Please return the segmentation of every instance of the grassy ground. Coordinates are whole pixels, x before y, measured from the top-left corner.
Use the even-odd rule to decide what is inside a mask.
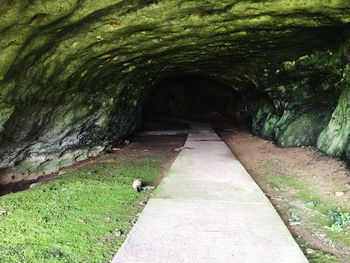
[[[265,175],[272,187],[271,193],[275,196],[281,197],[285,200],[288,200],[288,204],[279,204],[280,209],[280,213],[288,216],[290,222],[295,225],[294,228],[306,228],[317,237],[330,247],[329,254],[318,250],[311,254],[306,254],[311,263],[332,263],[349,262],[349,257],[343,258],[332,255],[332,248],[336,252],[342,251],[347,254],[350,246],[350,219],[349,206],[343,203],[330,198],[329,196],[321,195],[310,182],[303,180],[292,174],[287,174],[277,176],[279,167],[274,164],[267,162],[265,169]],[[300,237],[297,241],[302,248],[310,247],[310,243]]]
[[[153,183],[160,172],[160,167],[164,160],[159,157],[144,158],[109,163],[93,164],[84,167],[73,169],[58,179],[48,182],[29,190],[0,197],[0,210],[6,210],[6,214],[0,215],[0,262],[29,262],[33,263],[66,262],[72,263],[85,262],[109,262],[122,243],[126,234],[132,226],[132,222],[141,210],[150,192],[135,193],[131,187],[133,179],[140,178],[146,183]]]

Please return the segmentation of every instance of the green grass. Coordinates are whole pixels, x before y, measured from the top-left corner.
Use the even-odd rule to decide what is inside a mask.
[[[340,262],[335,256],[324,253],[320,251],[317,251],[315,254],[307,255],[307,257],[310,263],[340,263]]]
[[[347,208],[341,201],[337,201],[327,196],[321,195],[306,182],[290,175],[272,178],[272,181],[275,187],[282,189],[294,189],[294,197],[303,202],[307,208],[309,208],[317,212],[315,215],[309,218],[311,222],[324,230],[328,236],[333,238],[336,241],[340,241],[346,243],[347,246],[350,246],[350,231],[346,228],[350,223],[350,215]]]
[[[0,262],[43,262],[47,263],[52,262],[109,262],[124,240],[125,234],[131,229],[132,221],[140,211],[142,206],[136,204],[146,198],[147,193],[137,193],[132,190],[131,186],[134,179],[139,178],[148,183],[152,183],[159,174],[162,161],[156,158],[150,158],[109,164],[96,164],[72,170],[59,179],[41,185],[33,189],[0,197],[0,210],[7,210],[7,215],[0,215]]]
[[[339,245],[342,247],[350,247],[350,231],[348,227],[350,218],[349,213],[349,207],[343,202],[322,194],[318,192],[317,185],[313,186],[310,182],[303,180],[292,174],[287,174],[279,175],[279,171],[278,166],[271,164],[267,164],[265,171],[268,177],[269,182],[273,185],[274,189],[282,196],[290,196],[302,205],[296,206],[291,203],[288,211],[291,222],[300,221],[302,225],[306,225],[313,230],[326,235],[328,242],[330,246]],[[306,255],[311,263],[325,263],[342,262],[336,257],[318,250],[316,253],[310,255]],[[300,246],[304,245],[297,240]]]
[[[340,263],[340,261],[333,255],[325,253],[324,252],[315,250],[316,251],[312,254],[306,254],[306,256],[309,262],[312,263]],[[304,250],[309,247],[309,245],[307,241],[306,241],[301,237],[296,237],[296,240],[300,247]]]

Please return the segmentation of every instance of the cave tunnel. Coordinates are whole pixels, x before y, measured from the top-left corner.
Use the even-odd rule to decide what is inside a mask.
[[[177,0],[157,1],[119,1],[107,0],[94,3],[87,1],[36,1],[30,3],[19,1],[5,1],[1,6],[0,35],[1,58],[0,73],[0,182],[5,184],[53,172],[63,167],[105,151],[131,134],[141,126],[144,113],[159,111],[170,115],[193,115],[201,113],[218,112],[229,116],[239,124],[249,127],[253,134],[275,141],[280,147],[301,146],[312,146],[331,156],[350,159],[350,88],[349,44],[350,28],[350,2],[345,0],[329,1],[289,1],[285,0],[253,1],[181,1]]]
[[[140,129],[147,129],[151,128],[149,123],[153,122],[153,129],[162,129],[162,125],[167,126],[159,120],[167,118],[165,117],[176,117],[180,123],[182,117],[184,121],[192,120],[213,122],[217,121],[230,122],[235,126],[242,130],[251,130],[252,126],[252,117],[248,107],[255,104],[255,99],[258,97],[264,97],[264,94],[259,94],[259,90],[251,93],[256,97],[251,99],[251,105],[241,105],[240,103],[244,95],[233,85],[228,84],[209,76],[194,74],[190,75],[183,74],[167,77],[155,84],[146,97],[143,109],[143,120],[144,124]]]
[[[233,88],[213,79],[204,76],[190,75],[179,75],[179,76],[167,78],[157,83],[148,96],[144,108],[144,114],[163,114],[176,117],[191,117],[215,113],[227,115],[231,112],[230,108],[233,109],[235,104],[238,99],[238,95]]]
[[[293,263],[350,262],[350,0],[47,0],[0,0],[0,262],[110,262],[121,245],[128,252],[126,260],[113,262],[211,262],[289,262]],[[217,119],[226,123],[218,128],[214,124]],[[123,241],[133,235],[135,243]],[[298,262],[293,251],[302,259]]]

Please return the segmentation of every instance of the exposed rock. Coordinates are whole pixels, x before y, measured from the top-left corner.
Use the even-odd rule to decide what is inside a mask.
[[[328,122],[330,117],[328,113],[323,113],[320,108],[319,111],[308,112],[303,114],[297,117],[286,126],[286,128],[281,131],[277,139],[278,146],[288,147],[293,146],[316,146],[317,139],[322,131],[326,126]]]
[[[113,151],[120,151],[122,149],[120,148],[112,148]]]
[[[41,175],[56,172],[61,168],[96,155],[106,149],[110,149],[139,127],[142,121],[142,109],[149,93],[157,83],[170,76],[189,75],[206,76],[227,86],[234,96],[215,96],[215,100],[225,98],[225,111],[230,112],[242,127],[252,128],[255,134],[274,140],[281,146],[313,145],[329,155],[350,159],[349,140],[350,131],[349,52],[348,47],[350,2],[341,0],[329,1],[310,0],[304,1],[277,0],[257,1],[193,1],[166,0],[154,1],[118,1],[114,0],[90,1],[46,1],[34,0],[29,4],[25,1],[6,1],[1,4],[0,33],[1,62],[0,69],[0,183],[8,183],[26,179],[33,179]]]
[[[335,195],[338,197],[340,197],[344,196],[345,193],[341,191],[337,191],[336,193],[335,191]]]
[[[113,231],[114,236],[116,236],[118,238],[122,236],[123,234],[121,230],[117,229]]]
[[[306,248],[306,253],[309,254],[313,254],[317,252],[315,250],[310,248]]]
[[[28,187],[31,189],[36,187],[42,184],[40,183],[42,182],[35,182],[37,183],[33,183]]]
[[[175,148],[174,151],[179,152],[183,150],[185,148],[183,147],[177,147],[179,148]]]
[[[142,189],[144,191],[153,190],[156,188],[154,186],[146,185],[148,186],[143,186]]]
[[[179,152],[181,152],[183,150],[191,150],[194,148],[188,147],[182,146],[184,147],[179,147],[174,149],[174,151]]]

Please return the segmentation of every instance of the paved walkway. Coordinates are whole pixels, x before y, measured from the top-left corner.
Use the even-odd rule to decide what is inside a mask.
[[[308,262],[277,213],[264,194],[252,179],[238,160],[234,157],[229,149],[207,124],[194,124],[191,129],[184,149],[180,154],[156,191],[153,198],[149,201],[136,224],[133,228],[125,242],[115,257],[112,263],[256,263],[304,263]]]

